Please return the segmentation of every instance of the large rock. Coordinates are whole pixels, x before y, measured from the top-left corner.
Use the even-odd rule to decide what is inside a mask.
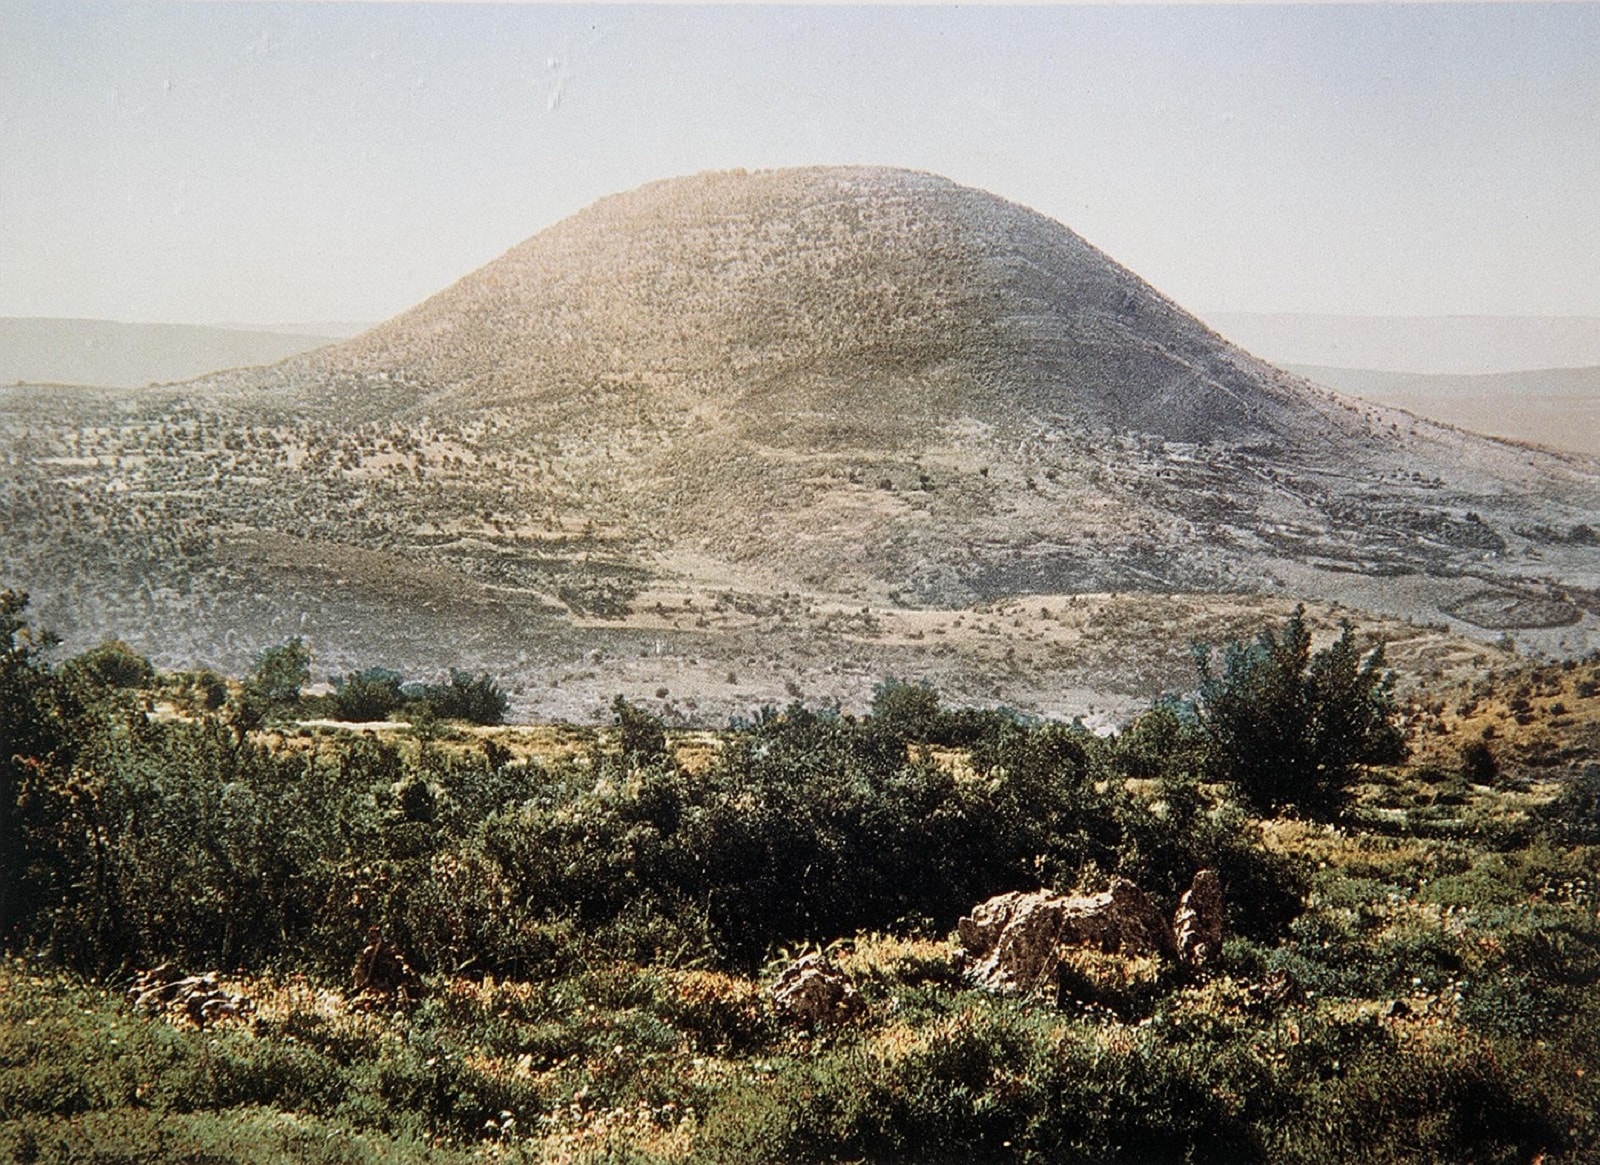
[[[1131,955],[1175,953],[1172,930],[1146,894],[1131,882],[1118,877],[1106,892],[1087,896],[1068,896],[1045,891],[1007,893],[985,901],[957,925],[973,981],[994,990],[1031,993],[1054,985],[1063,946],[1090,946]]]
[[[775,1002],[791,1017],[811,1027],[825,1026],[846,1020],[856,1013],[860,1006],[860,998],[851,979],[822,954],[813,952],[798,959],[782,972],[772,990]]]
[[[1222,941],[1223,901],[1220,878],[1215,870],[1203,869],[1196,873],[1190,889],[1182,897],[1175,915],[1173,930],[1177,956],[1187,967],[1199,967],[1210,963],[1220,954]]]

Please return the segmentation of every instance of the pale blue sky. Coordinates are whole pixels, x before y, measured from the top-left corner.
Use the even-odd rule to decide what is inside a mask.
[[[1399,314],[1600,314],[1600,4],[1245,7],[581,7],[337,4],[167,4],[0,0],[0,313],[184,322],[378,320],[409,306],[593,199],[649,180],[715,168],[863,161],[933,170],[1034,207],[1064,222],[1177,300],[1196,309]]]

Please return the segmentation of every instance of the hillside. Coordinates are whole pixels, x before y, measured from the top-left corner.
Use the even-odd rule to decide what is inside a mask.
[[[24,765],[0,900],[18,903],[0,976],[0,1158],[22,1162],[450,1163],[553,1161],[668,1163],[980,1162],[1593,1163],[1600,1148],[1600,915],[1600,660],[1537,666],[1500,656],[1460,683],[1407,674],[1402,702],[1350,652],[1317,651],[1290,668],[1290,688],[1257,682],[1292,625],[1253,627],[1261,651],[1191,718],[1163,705],[1117,735],[943,706],[924,688],[887,689],[865,718],[798,706],[721,731],[680,732],[622,705],[615,726],[473,726],[411,711],[411,724],[312,720],[327,697],[278,696],[261,728],[263,690],[191,674],[160,674],[122,647],[43,667],[10,603],[0,608],[10,667],[0,755],[48,744]],[[1333,721],[1338,741],[1302,730]]]
[[[134,388],[150,384],[186,380],[222,369],[270,363],[326,345],[331,337],[320,334],[166,324],[135,324],[96,320],[41,318],[0,318],[0,384],[55,384]]]
[[[588,398],[594,388],[651,406],[716,406],[724,422],[766,435],[809,436],[820,412],[846,419],[847,429],[826,436],[874,448],[956,420],[1001,424],[1056,416],[1079,427],[1110,426],[1186,441],[1271,434],[1290,394],[1280,375],[1215,337],[1159,294],[1059,224],[994,196],[924,174],[864,167],[751,173],[735,172],[662,182],[607,199],[537,236],[408,313],[308,362],[320,377],[387,375],[444,398],[433,405],[581,408],[612,425],[625,418]]]
[[[1003,627],[977,637],[974,604],[1060,609],[1069,596],[1103,595],[1115,611],[1129,593],[1323,599],[1476,637],[1577,654],[1595,643],[1600,620],[1600,462],[1498,443],[1322,390],[1235,347],[1060,224],[1002,199],[927,174],[868,168],[826,168],[673,179],[610,198],[543,232],[409,312],[341,346],[135,398],[16,389],[1,393],[7,582],[33,590],[40,619],[79,643],[118,633],[172,664],[205,660],[237,671],[263,643],[305,633],[324,667],[489,668],[514,683],[523,712],[593,717],[644,658],[684,718],[711,721],[804,691],[858,700],[882,674],[936,674],[956,699],[1017,698],[1023,706],[1131,705],[1180,677],[1151,671],[1082,693],[1068,648],[1030,653]],[[818,642],[824,631],[850,641],[849,664]],[[1138,615],[1161,634],[1161,606]],[[886,635],[907,611],[906,639]]]

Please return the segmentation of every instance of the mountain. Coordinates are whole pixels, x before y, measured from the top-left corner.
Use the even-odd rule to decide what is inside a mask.
[[[221,369],[273,362],[328,344],[329,337],[319,332],[315,334],[184,325],[122,323],[100,320],[41,318],[0,318],[0,383],[63,384],[134,388],[154,383],[188,380]]]
[[[1421,374],[1290,364],[1288,370],[1336,391],[1408,410],[1431,419],[1504,438],[1538,443],[1592,455],[1600,455],[1600,367],[1552,368],[1477,375]]]
[[[389,374],[448,394],[452,407],[570,407],[597,387],[690,409],[711,401],[728,416],[749,415],[770,435],[774,409],[790,425],[825,411],[868,423],[863,439],[874,444],[911,422],[942,424],[961,417],[999,423],[1061,413],[1078,425],[1120,427],[1187,441],[1274,433],[1293,396],[1281,375],[1221,340],[1133,275],[1060,225],[1034,212],[932,175],[863,167],[750,173],[734,172],[657,183],[607,199],[528,241],[418,307],[311,362],[322,376]],[[606,421],[612,409],[580,403]]]
[[[341,345],[137,397],[0,391],[7,580],[32,588],[48,622],[82,642],[112,632],[181,660],[241,667],[255,647],[293,633],[310,635],[321,666],[484,667],[515,682],[524,711],[589,717],[618,689],[707,720],[799,694],[858,703],[885,674],[931,677],[959,699],[1001,699],[1050,712],[1138,701],[1186,677],[1188,639],[1304,597],[1437,625],[1430,635],[1502,636],[1561,653],[1600,643],[1600,461],[1478,438],[1395,410],[1344,399],[1238,349],[1062,225],[990,194],[919,172],[846,167],[704,175],[654,184],[607,199],[532,238],[414,309]],[[1122,673],[1106,645],[1135,636],[1165,664],[1159,674]]]

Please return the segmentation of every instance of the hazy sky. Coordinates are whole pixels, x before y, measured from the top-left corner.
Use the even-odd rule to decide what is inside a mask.
[[[862,161],[927,169],[993,191],[1058,218],[1182,303],[1197,309],[1397,314],[1600,314],[1600,4],[1244,7],[585,7],[339,4],[167,4],[0,0],[0,313],[183,322],[377,320],[402,310],[597,197],[653,179],[717,168]]]

